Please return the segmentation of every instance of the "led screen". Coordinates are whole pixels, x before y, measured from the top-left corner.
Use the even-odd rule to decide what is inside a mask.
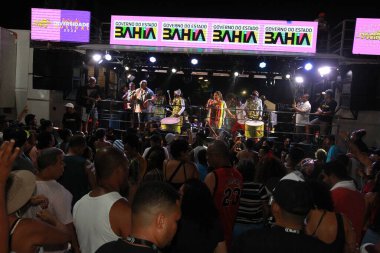
[[[31,35],[31,40],[57,41],[58,42],[82,42],[87,43],[89,42],[90,26],[90,11],[84,11],[63,10],[55,9],[46,9],[32,8]]]
[[[379,55],[380,55],[380,19],[374,19],[358,18],[356,21],[356,25],[355,30],[353,48],[353,54]]]

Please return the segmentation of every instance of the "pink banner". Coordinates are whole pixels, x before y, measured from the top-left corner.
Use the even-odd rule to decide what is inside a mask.
[[[353,50],[353,54],[379,55],[380,55],[380,19],[374,19],[358,18],[356,21],[355,33],[354,37]]]
[[[224,19],[190,18],[148,17],[136,16],[112,16],[111,21],[110,44],[124,45],[147,46],[180,47],[212,49],[235,50],[273,51],[290,52],[315,53],[316,49],[317,31],[318,22],[288,21],[254,20]]]

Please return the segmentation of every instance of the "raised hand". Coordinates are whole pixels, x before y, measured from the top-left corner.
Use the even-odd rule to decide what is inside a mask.
[[[12,140],[10,142],[6,141],[1,145],[0,150],[0,184],[5,184],[9,175],[10,171],[11,171],[14,160],[16,159],[20,152],[20,148],[18,148],[18,147],[14,149],[15,142],[16,141]]]

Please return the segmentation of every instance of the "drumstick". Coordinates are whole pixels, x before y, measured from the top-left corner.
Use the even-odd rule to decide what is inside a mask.
[[[168,95],[169,99],[169,103],[171,103],[171,101],[170,90],[167,90]]]

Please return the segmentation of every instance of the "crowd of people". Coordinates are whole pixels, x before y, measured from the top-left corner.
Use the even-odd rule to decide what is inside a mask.
[[[283,139],[283,144],[277,146],[272,139],[263,136],[247,137],[239,124],[239,119],[262,120],[265,112],[257,90],[243,104],[236,96],[228,95],[225,102],[221,93],[217,91],[207,103],[208,114],[205,127],[183,129],[179,132],[161,129],[157,127],[142,128],[140,124],[159,119],[165,110],[155,110],[155,100],[162,106],[167,102],[161,91],[153,93],[143,80],[137,90],[132,83],[123,93],[125,108],[131,123],[122,134],[100,128],[91,130],[89,118],[96,118],[96,101],[102,98],[94,78],[80,94],[84,100],[82,115],[77,114],[72,103],[65,104],[67,110],[63,118],[63,129],[56,130],[48,119],[37,124],[36,116],[24,111],[17,121],[0,129],[2,136],[0,152],[0,194],[6,197],[0,199],[0,233],[2,252],[34,252],[41,249],[50,252],[214,252],[360,252],[380,252],[379,172],[380,164],[380,149],[367,147],[363,140],[366,132],[363,128],[349,133],[341,132],[336,136],[330,134],[329,126],[336,106],[330,90],[326,91],[315,121],[309,121],[310,104],[306,93],[292,107],[296,115],[296,125],[299,133],[308,132],[308,128],[318,124],[323,132],[323,141],[315,152],[289,138]],[[169,96],[172,117],[180,118],[184,115],[185,104],[181,90],[175,90],[173,99]],[[180,121],[183,125],[186,121],[184,116]]]

